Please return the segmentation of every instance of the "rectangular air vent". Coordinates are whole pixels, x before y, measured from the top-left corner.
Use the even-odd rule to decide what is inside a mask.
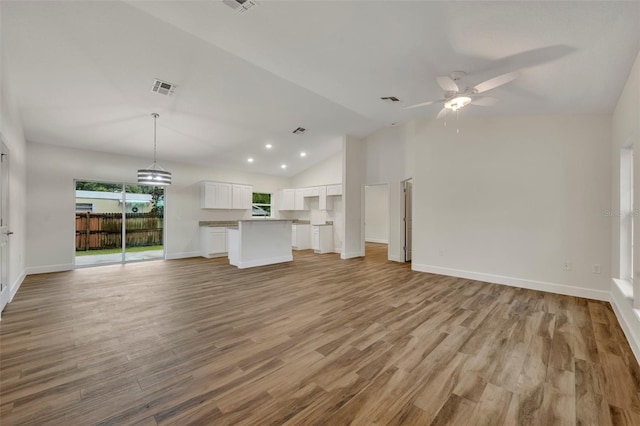
[[[302,134],[306,132],[306,129],[301,127],[299,127],[292,132],[295,134]]]
[[[163,81],[156,78],[152,87],[152,92],[158,93],[163,95],[172,96],[175,90],[178,86],[174,84]]]
[[[258,4],[255,0],[223,0],[223,3],[240,13],[243,13]]]
[[[398,97],[392,96],[388,97],[381,97],[380,99],[386,102],[397,102],[401,101],[397,98]]]

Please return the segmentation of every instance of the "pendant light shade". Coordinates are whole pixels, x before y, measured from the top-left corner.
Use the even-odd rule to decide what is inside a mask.
[[[160,114],[154,113],[150,114],[154,119],[154,145],[153,164],[147,168],[138,170],[138,183],[161,186],[171,185],[171,181],[172,177],[171,173],[165,170],[156,163],[156,148],[157,144],[156,139],[156,121]]]

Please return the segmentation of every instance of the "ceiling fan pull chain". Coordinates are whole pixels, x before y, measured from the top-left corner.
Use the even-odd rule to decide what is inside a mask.
[[[456,132],[459,133],[459,122],[458,124],[459,118],[459,111],[457,108],[456,113]]]

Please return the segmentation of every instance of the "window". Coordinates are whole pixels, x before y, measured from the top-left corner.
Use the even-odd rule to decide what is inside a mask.
[[[255,191],[252,195],[252,217],[272,217],[272,194],[268,193],[255,193]]]
[[[620,209],[618,214],[620,222],[620,266],[619,273],[620,281],[617,281],[618,286],[622,292],[626,297],[633,298],[634,294],[633,282],[634,280],[634,225],[635,214],[633,194],[634,190],[633,166],[633,146],[620,150]]]

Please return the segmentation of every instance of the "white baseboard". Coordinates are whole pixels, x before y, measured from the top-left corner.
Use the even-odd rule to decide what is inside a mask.
[[[14,297],[25,278],[26,274],[24,270],[12,285],[10,286],[9,290],[10,292],[8,301],[10,304]]]
[[[377,243],[388,244],[388,239],[381,239],[371,238],[367,238],[366,237],[365,242]]]
[[[26,275],[37,274],[57,272],[74,270],[75,266],[72,264],[59,264],[57,265],[50,265],[35,267],[27,267],[25,270]]]
[[[610,292],[602,290],[588,289],[562,284],[543,282],[513,277],[474,272],[421,264],[412,263],[412,269],[417,271],[457,277],[487,282],[504,285],[572,296],[604,301],[610,301]]]
[[[363,257],[364,255],[364,253],[358,252],[351,252],[349,253],[341,253],[341,259],[347,259],[359,257]]]
[[[248,268],[252,267],[263,266],[278,263],[282,263],[286,262],[293,261],[293,255],[285,255],[287,256],[282,256],[270,258],[261,259],[248,261],[243,261],[232,264],[240,269]]]
[[[403,263],[405,262],[404,259],[399,256],[395,255],[388,255],[388,260],[397,262],[401,262]]]
[[[171,253],[167,253],[165,257],[166,260],[172,260],[179,259],[196,257],[200,257],[202,252],[198,251],[193,251],[191,252]],[[226,256],[226,254],[223,255]]]
[[[618,320],[630,346],[638,362],[640,363],[640,316],[637,312],[639,311],[633,309],[633,303],[631,299],[625,297],[624,295],[616,285],[612,285],[611,296],[611,304]]]

